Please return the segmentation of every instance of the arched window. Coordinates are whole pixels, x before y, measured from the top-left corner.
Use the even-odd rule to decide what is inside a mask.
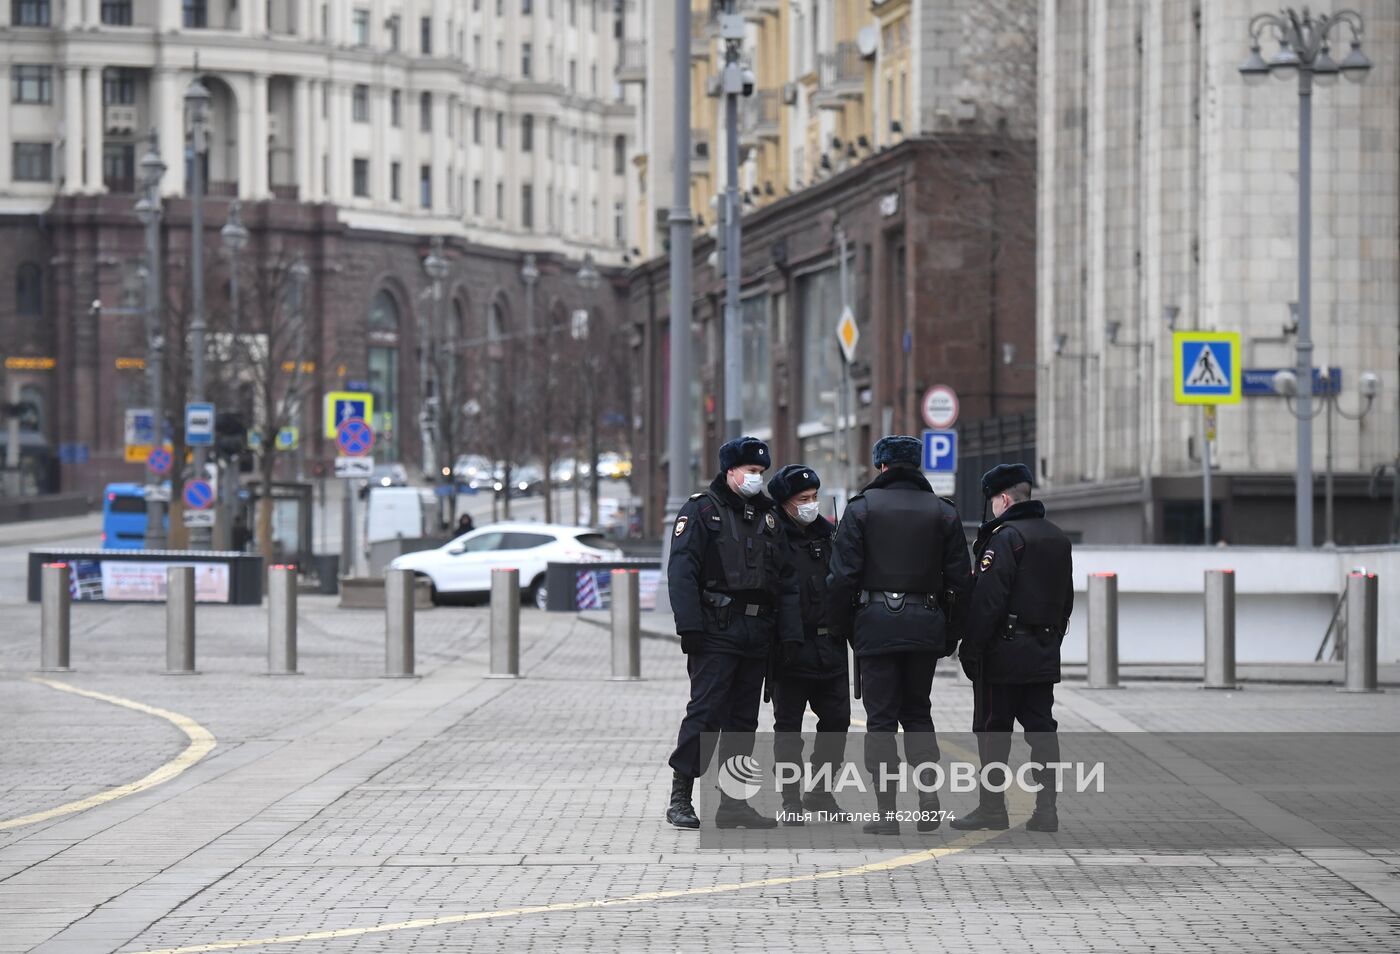
[[[369,315],[369,327],[371,332],[377,331],[395,333],[399,332],[399,320],[397,304],[392,295],[386,290],[380,290],[373,299]]]
[[[399,414],[399,396],[400,386],[398,338],[400,319],[398,304],[392,294],[381,289],[373,298],[368,317],[370,346],[367,352],[369,386],[374,398],[374,407],[372,425],[378,437],[375,448],[375,457],[384,461],[399,460],[400,434],[405,424]]]
[[[43,305],[42,271],[39,265],[32,262],[23,262],[16,271],[15,296],[15,309],[19,315],[31,317],[43,315]]]

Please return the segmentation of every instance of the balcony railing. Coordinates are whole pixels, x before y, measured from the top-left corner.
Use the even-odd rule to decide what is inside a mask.
[[[819,53],[817,62],[818,82],[814,100],[817,106],[823,108],[840,108],[842,100],[861,95],[864,91],[865,71],[857,43],[847,41],[838,43],[834,51]]]
[[[124,176],[106,175],[103,182],[109,193],[118,194],[134,194],[136,189],[135,176]]]
[[[238,181],[219,181],[215,180],[207,183],[206,195],[210,197],[219,197],[236,198],[238,194]]]
[[[615,74],[617,80],[621,83],[637,83],[645,81],[646,69],[646,41],[638,39],[629,39],[623,41],[619,49],[619,56]]]

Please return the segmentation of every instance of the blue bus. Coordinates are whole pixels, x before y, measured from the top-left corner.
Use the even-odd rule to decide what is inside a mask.
[[[104,549],[142,549],[148,520],[144,485],[131,483],[113,483],[106,486],[104,496],[101,544]]]

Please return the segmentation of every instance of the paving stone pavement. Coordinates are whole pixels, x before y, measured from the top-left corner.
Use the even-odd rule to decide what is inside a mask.
[[[1040,848],[958,850],[961,836],[944,829],[928,844],[956,849],[935,858],[892,852],[706,852],[661,821],[669,772],[664,765],[686,697],[683,661],[673,644],[646,639],[641,683],[609,682],[607,631],[571,616],[522,611],[522,680],[487,680],[486,609],[443,608],[418,614],[419,680],[383,680],[382,614],[336,610],[329,600],[302,600],[301,677],[262,676],[266,616],[258,608],[200,607],[199,677],[163,677],[163,607],[75,607],[72,684],[182,713],[207,727],[219,743],[210,755],[161,786],[66,817],[0,832],[0,954],[133,954],[214,943],[283,938],[233,949],[277,952],[437,952],[509,950],[883,950],[1192,951],[1394,951],[1400,941],[1400,852],[1388,849],[1110,851],[1067,847],[1050,835]],[[7,605],[0,669],[0,822],[138,778],[181,751],[188,740],[165,721],[26,681],[37,655],[37,610]],[[1061,688],[1061,730],[1400,731],[1400,693],[1350,697],[1323,686],[1252,686],[1241,692],[1205,692],[1182,684],[1133,683],[1118,693]],[[942,672],[933,693],[938,724],[963,728],[970,719],[970,691]],[[364,931],[427,918],[450,922]]]

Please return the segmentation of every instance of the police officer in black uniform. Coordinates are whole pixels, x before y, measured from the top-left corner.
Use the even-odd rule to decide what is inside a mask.
[[[866,768],[876,780],[879,819],[864,826],[868,834],[899,834],[899,824],[892,816],[898,789],[878,785],[882,768],[900,763],[894,734],[902,724],[906,734],[905,753],[911,766],[939,760],[930,696],[936,661],[956,650],[970,577],[969,559],[961,520],[952,504],[936,495],[918,468],[922,454],[922,442],[909,436],[886,436],[876,443],[871,460],[881,472],[862,492],[851,499],[836,532],[828,588],[829,623],[834,633],[853,642],[867,716]],[[936,792],[919,792],[921,812],[938,812],[939,803]],[[918,821],[919,832],[936,830],[936,816]]]
[[[821,516],[818,495],[820,480],[816,470],[801,464],[784,466],[768,483],[768,493],[778,508],[778,519],[785,532],[789,558],[796,568],[804,640],[795,654],[783,659],[772,687],[775,762],[803,765],[802,719],[809,704],[817,719],[817,734],[812,755],[813,784],[804,799],[801,782],[785,784],[782,797],[785,824],[801,826],[803,811],[837,814],[841,811],[829,788],[839,776],[851,714],[846,642],[832,636],[827,625],[826,587],[833,526]]]
[[[692,802],[693,780],[703,774],[713,754],[714,733],[720,733],[721,759],[751,752],[763,685],[775,638],[795,645],[802,642],[795,570],[787,558],[783,532],[773,502],[762,494],[762,474],[772,462],[767,444],[753,437],[740,437],[721,446],[719,457],[720,471],[707,490],[693,496],[680,510],[674,529],[668,568],[668,589],[690,678],[690,699],[669,764],[675,770],[666,820],[678,828],[696,829],[700,826]],[[714,824],[720,828],[773,828],[777,820],[760,814],[747,803],[722,793]]]
[[[1001,464],[982,476],[982,489],[995,517],[981,526],[974,552],[977,556],[966,638],[959,653],[964,671],[974,683],[974,725],[983,765],[1008,763],[1014,722],[1019,721],[1030,745],[1032,761],[1041,764],[1059,761],[1057,723],[1052,714],[1054,683],[1060,681],[1060,648],[1073,606],[1071,543],[1064,533],[1046,518],[1044,504],[1031,498],[1032,472],[1023,464]],[[981,789],[978,808],[951,823],[957,829],[1005,829],[1009,826],[1003,793]],[[1027,830],[1051,832],[1059,830],[1052,773],[1038,769],[1031,777],[1041,786]]]

